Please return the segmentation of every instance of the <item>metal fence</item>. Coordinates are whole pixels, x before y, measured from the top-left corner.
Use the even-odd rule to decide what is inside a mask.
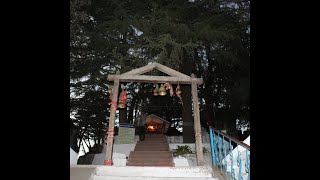
[[[230,179],[235,180],[250,180],[250,146],[249,146],[241,141],[211,127],[210,128],[210,138],[212,158],[212,164],[219,169],[221,174],[228,180]]]

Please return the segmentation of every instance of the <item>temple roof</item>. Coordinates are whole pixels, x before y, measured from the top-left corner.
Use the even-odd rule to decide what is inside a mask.
[[[161,123],[168,123],[169,125],[169,121],[166,120],[160,117],[153,114],[151,114],[147,116],[146,119],[146,123],[154,122]]]

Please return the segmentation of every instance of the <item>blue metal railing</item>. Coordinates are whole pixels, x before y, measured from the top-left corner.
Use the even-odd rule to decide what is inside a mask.
[[[210,140],[211,144],[212,162],[213,166],[220,168],[220,173],[224,175],[226,179],[239,180],[250,180],[250,146],[249,146],[241,141],[211,127],[210,128]],[[245,162],[243,165],[243,160]]]

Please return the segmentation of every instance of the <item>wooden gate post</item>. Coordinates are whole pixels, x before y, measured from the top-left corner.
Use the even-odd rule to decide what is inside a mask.
[[[112,97],[110,110],[109,127],[107,133],[108,134],[107,138],[106,157],[105,162],[104,160],[104,165],[111,166],[113,165],[112,159],[112,155],[114,135],[115,114],[116,112],[117,107],[117,103],[119,88],[119,78],[116,78],[114,81],[113,92]],[[119,75],[120,73],[118,70],[116,74]]]
[[[198,101],[198,96],[197,87],[196,78],[194,74],[191,74],[192,79],[191,86],[191,90],[193,102],[193,106],[194,122],[195,140],[196,149],[197,161],[197,165],[199,166],[203,166],[204,164],[203,151],[201,130],[200,117]]]

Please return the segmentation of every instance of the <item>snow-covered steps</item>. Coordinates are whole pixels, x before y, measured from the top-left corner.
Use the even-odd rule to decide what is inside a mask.
[[[195,179],[193,176],[192,178],[186,177],[169,177],[171,178],[165,177],[137,177],[119,176],[95,176],[93,180],[218,180],[220,179],[215,178],[197,178]]]
[[[166,180],[164,179],[173,180],[189,179],[206,180],[218,180],[218,178],[213,178],[212,174],[208,168],[204,166],[190,167],[144,167],[128,166],[124,167],[106,166],[97,166],[96,170],[92,180],[117,180],[121,179],[126,180]]]

